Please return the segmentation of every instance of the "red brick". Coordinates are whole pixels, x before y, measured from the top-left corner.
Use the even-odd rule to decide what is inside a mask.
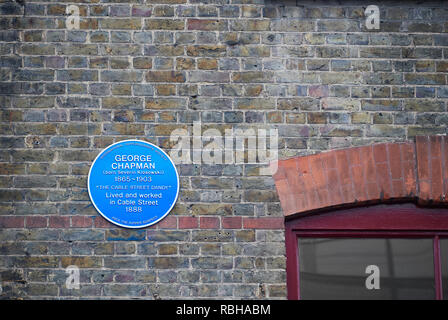
[[[400,144],[393,144],[391,143],[387,145],[388,151],[391,176],[392,179],[401,179],[402,177],[402,168],[401,151]]]
[[[378,187],[377,181],[377,177],[376,168],[374,164],[373,154],[372,147],[368,147],[361,151],[362,163],[363,163],[364,175],[366,183],[367,199],[379,199],[380,195],[380,191]]]
[[[367,147],[369,148],[364,148],[361,150],[361,154],[362,162],[364,170],[364,175],[367,183],[372,183],[372,182],[376,183],[376,172],[374,164],[373,152],[371,147]]]
[[[354,189],[355,196],[355,200],[359,202],[362,202],[368,200],[366,192],[366,187],[364,175],[363,171],[363,167],[360,165],[356,165],[358,166],[352,166],[350,169],[351,174],[353,182],[355,186],[355,191]]]
[[[406,193],[404,191],[404,185],[403,180],[393,180],[392,183],[392,198],[398,198],[405,197]]]
[[[24,226],[25,218],[22,216],[0,216],[0,228],[23,228]]]
[[[312,178],[319,202],[319,206],[324,207],[330,205],[330,199],[328,190],[327,177],[324,171],[322,161],[320,155],[310,156],[309,168]]]
[[[92,227],[93,221],[91,217],[85,216],[72,216],[71,219],[72,227],[79,228],[87,228]]]
[[[315,85],[309,87],[309,96],[314,97],[320,98],[324,97],[328,97],[329,91],[328,86],[324,85]]]
[[[242,227],[242,217],[222,217],[221,222],[222,228],[229,229],[241,229]]]
[[[423,180],[428,180],[430,179],[429,160],[431,155],[430,154],[429,141],[428,137],[417,136],[416,139],[417,163],[418,161],[418,177],[420,181]]]
[[[177,217],[173,216],[168,216],[166,217],[158,223],[152,226],[155,228],[164,229],[170,229],[177,228]]]
[[[199,222],[197,217],[179,217],[178,220],[178,225],[179,229],[191,229],[198,228],[198,222]]]
[[[306,198],[304,194],[300,194],[300,195],[295,196],[295,200],[296,208],[293,208],[295,209],[290,212],[295,213],[296,213],[309,210],[312,209],[307,202]]]
[[[386,144],[377,144],[372,146],[374,159],[376,163],[386,162],[387,161],[387,157]]]
[[[355,198],[356,199],[354,194],[353,187],[349,184],[345,185],[343,185],[341,186],[341,190],[342,196],[344,200],[342,203],[351,203],[355,202]]]
[[[328,171],[327,170],[327,174],[329,185],[328,183],[328,188],[330,191],[329,198],[330,196],[330,201],[332,205],[336,205],[342,203],[343,201],[342,194],[339,181],[338,173],[337,169],[332,169]]]
[[[321,208],[322,207],[326,207],[331,205],[330,191],[326,189],[320,189],[318,190],[317,191],[317,195],[319,199]]]
[[[53,216],[49,218],[49,228],[69,228],[70,226],[70,217]]]
[[[425,201],[430,200],[431,192],[431,183],[428,181],[421,180],[420,182],[419,180],[419,198],[420,200]]]
[[[26,227],[29,228],[43,228],[47,227],[47,217],[35,216],[28,216],[25,221],[26,223]]]
[[[343,203],[349,203],[354,202],[355,198],[354,190],[351,177],[350,175],[349,164],[346,150],[338,150],[334,152],[336,152],[336,156],[338,171],[339,181],[342,193]]]
[[[190,30],[201,30],[210,31],[212,30],[221,31],[225,29],[227,25],[227,22],[223,20],[211,19],[188,19],[187,24],[187,29]]]
[[[243,227],[246,229],[284,229],[284,218],[282,217],[278,217],[274,218],[268,217],[270,218],[244,218],[243,223]]]
[[[203,229],[217,229],[220,227],[219,218],[215,217],[200,217],[200,228]]]
[[[376,167],[378,186],[381,191],[380,195],[383,199],[387,199],[391,198],[392,192],[392,188],[390,176],[389,172],[389,168],[387,163],[378,163],[377,162]]]
[[[309,163],[308,163],[310,155],[306,157],[300,157],[290,160],[294,161],[296,170],[298,172],[299,176],[303,176],[309,173]]]
[[[288,181],[289,187],[291,190],[290,192],[294,194],[299,194],[304,192],[305,191],[302,178],[300,177],[302,176],[299,172],[297,164],[297,161],[294,159],[289,160],[291,161],[285,162],[284,161],[284,165],[286,176]]]
[[[303,208],[304,205],[301,203],[297,203],[298,195],[292,192],[287,180],[285,179],[281,179],[283,180],[278,180],[274,183],[276,184],[276,189],[279,196],[281,205],[284,213],[288,215],[292,214],[296,212],[295,210],[299,208]]]
[[[430,200],[431,196],[431,172],[430,168],[431,162],[431,151],[429,137],[417,136],[416,139],[417,167],[418,180],[419,190],[419,200],[424,201]]]
[[[403,177],[405,192],[405,197],[414,196],[417,194],[416,187],[417,183],[416,182],[416,178],[415,174],[416,170],[415,153],[415,143],[406,143],[401,145],[402,162],[403,170]]]
[[[442,201],[443,189],[442,165],[441,159],[439,158],[434,159],[434,157],[431,161],[431,182],[432,186],[431,191],[432,191],[431,200],[438,201]]]
[[[430,139],[430,147],[431,157],[434,158],[441,158],[441,136],[431,136]]]
[[[306,204],[310,209],[316,208],[320,208],[320,202],[318,196],[317,191],[314,184],[313,177],[310,172],[309,157],[302,157],[297,159],[297,166],[299,173],[299,177],[303,186],[304,193]]]
[[[304,199],[305,203],[309,210],[313,209],[320,208],[320,204],[318,196],[316,190],[314,190],[311,186],[304,194]],[[310,185],[310,181],[306,181],[308,185]]]
[[[360,165],[361,163],[361,161],[360,148],[353,148],[348,150],[347,149],[348,160],[351,166],[352,165]]]
[[[321,158],[323,163],[323,167],[327,170],[333,169],[336,168],[336,159],[334,153],[335,152],[326,152],[321,154]]]
[[[444,185],[443,196],[444,194],[446,200],[448,200],[448,137],[444,136],[442,141],[442,145],[443,173],[442,173],[444,181]]]
[[[366,189],[367,191],[369,201],[370,200],[376,200],[380,198],[380,191],[376,182],[369,182],[371,183],[367,183]]]
[[[269,163],[269,169],[272,175],[278,175],[278,178],[286,178],[285,174],[283,170],[279,170],[279,166],[278,161],[273,161]]]
[[[442,150],[441,146],[442,138],[441,136],[434,136],[430,138],[431,162],[431,182],[432,186],[431,190],[432,192],[431,196],[431,200],[438,201],[436,202],[442,201],[443,195],[443,178],[442,173],[443,175],[442,164]]]
[[[326,177],[324,174],[322,162],[318,154],[317,156],[311,157],[310,158],[309,166],[315,188],[319,190],[322,189],[326,189],[327,187],[327,182]]]

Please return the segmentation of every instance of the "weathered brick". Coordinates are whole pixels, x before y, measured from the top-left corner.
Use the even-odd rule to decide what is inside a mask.
[[[146,81],[151,82],[185,82],[185,74],[181,72],[167,71],[149,71],[146,75]]]
[[[104,267],[106,268],[117,269],[141,269],[145,268],[146,264],[146,258],[142,257],[134,257],[130,256],[122,257],[116,256],[118,257],[105,257],[104,260]]]
[[[140,135],[144,134],[144,125],[140,124],[122,123],[114,123],[110,124],[104,124],[103,129],[104,134],[109,135]]]
[[[146,234],[147,233],[143,230],[130,230],[115,229],[111,230],[106,230],[106,235],[105,233],[106,240],[111,241],[140,241],[145,240]]]
[[[405,73],[404,78],[405,82],[409,84],[426,85],[444,85],[446,84],[446,80],[444,75],[438,74],[423,74],[421,73],[417,74],[411,73]]]
[[[61,265],[64,269],[65,268],[71,265],[75,265],[80,268],[98,268],[102,266],[102,260],[100,257],[82,256],[69,256],[67,257],[61,257]]]
[[[152,257],[148,258],[148,266],[152,268],[161,269],[184,269],[189,267],[189,261],[187,258],[183,257]]]
[[[274,109],[275,107],[275,101],[271,99],[245,98],[237,98],[235,102],[235,106],[237,109],[250,110],[257,110]]]
[[[57,72],[57,79],[60,81],[98,81],[98,73],[97,71],[83,70],[61,70]]]
[[[113,30],[120,29],[136,30],[141,29],[142,25],[142,20],[138,18],[123,18],[119,19],[109,18],[107,19],[100,19],[100,25],[101,29],[115,29]]]
[[[232,74],[232,80],[235,82],[253,83],[257,83],[272,82],[273,80],[273,74],[270,72],[264,72],[253,71],[249,72],[237,72]]]
[[[398,100],[363,100],[361,103],[361,108],[362,110],[373,111],[397,111],[401,110],[401,102]]]
[[[182,19],[147,19],[145,23],[145,29],[152,30],[183,30],[185,25],[185,21]]]
[[[270,30],[270,20],[266,19],[267,20],[247,20],[242,19],[233,21],[232,22],[230,26],[230,30],[239,31],[266,31]]]
[[[290,110],[294,111],[299,110],[308,111],[315,110],[319,109],[319,105],[320,105],[319,101],[317,99],[309,98],[294,98],[290,99],[278,99],[278,103],[277,108],[280,110]]]
[[[223,98],[197,98],[193,99],[190,99],[189,104],[189,108],[193,110],[205,110],[212,109],[221,110],[225,109],[228,110],[232,108],[232,103],[231,99]]]
[[[112,109],[140,109],[143,107],[143,103],[142,99],[138,98],[113,97],[104,97],[106,98],[102,98],[102,106],[103,108]]]
[[[396,127],[388,125],[373,125],[368,128],[368,129],[366,133],[367,136],[384,137],[382,136],[389,137],[400,137],[404,136],[405,132],[405,128],[400,127]]]
[[[225,72],[207,71],[193,71],[189,72],[189,81],[194,82],[203,82],[224,83],[229,82],[229,74]]]
[[[22,81],[53,81],[54,79],[54,71],[52,70],[18,70],[20,71],[14,73],[13,78],[13,80]]]
[[[155,99],[151,98],[147,98],[145,101],[145,108],[148,109],[154,109],[158,110],[163,109],[185,109],[186,107],[186,99],[178,98],[162,98],[164,99],[159,98]]]
[[[98,49],[97,45],[93,44],[62,44],[58,51],[59,54],[66,55],[97,55],[98,51]]]
[[[208,45],[203,45],[187,46],[186,51],[188,56],[200,56],[217,57],[224,56],[226,52],[226,46],[222,45],[210,45],[206,44]]]
[[[443,101],[437,101],[427,100],[418,99],[414,100],[406,101],[404,105],[404,110],[407,111],[430,112],[441,112],[446,111],[445,105]]]
[[[59,263],[59,259],[58,257],[46,256],[29,256],[27,257],[14,257],[12,261],[11,260],[12,264],[11,266],[16,266],[20,265],[24,267],[41,268],[54,268],[58,267]]]
[[[275,19],[271,20],[271,31],[293,32],[310,32],[315,30],[315,21],[308,21],[288,19]]]
[[[64,230],[61,235],[61,239],[68,241],[100,241],[104,239],[104,232],[100,230],[92,230],[87,229],[83,230]]]
[[[141,72],[129,71],[101,71],[101,80],[107,82],[140,82],[142,78],[142,74]]]
[[[232,232],[230,231],[218,230],[219,231],[213,230],[200,230],[198,231],[193,231],[192,238],[193,241],[208,242],[217,242],[230,241],[232,238]]]
[[[269,46],[252,46],[241,45],[237,46],[231,46],[229,49],[229,55],[232,57],[269,57],[271,54],[271,50]]]

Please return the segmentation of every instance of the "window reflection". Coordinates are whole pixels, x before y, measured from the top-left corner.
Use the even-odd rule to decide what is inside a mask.
[[[433,239],[404,239],[392,238],[388,239],[366,238],[359,239],[333,238],[299,238],[299,244],[300,295],[302,299],[435,299],[435,289],[433,251]],[[366,267],[370,265],[378,266],[380,273],[379,281],[381,289],[366,289],[366,279],[370,276],[366,272]]]
[[[448,239],[440,239],[440,250],[441,266],[442,284],[443,298],[444,300],[448,300]]]

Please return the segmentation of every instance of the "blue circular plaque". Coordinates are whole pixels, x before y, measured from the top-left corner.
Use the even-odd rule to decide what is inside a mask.
[[[125,228],[140,228],[152,225],[164,218],[171,210],[175,204],[179,193],[179,178],[177,170],[171,159],[162,149],[148,142],[136,140],[125,140],[111,145],[102,151],[95,159],[90,169],[88,177],[88,190],[91,201],[99,213],[110,222]]]

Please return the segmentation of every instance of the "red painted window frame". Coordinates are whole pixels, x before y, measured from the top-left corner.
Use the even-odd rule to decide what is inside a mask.
[[[436,296],[437,300],[442,299],[442,281],[440,257],[440,247],[439,238],[448,238],[448,208],[423,208],[411,203],[380,205],[336,210],[311,214],[302,215],[289,219],[285,223],[286,257],[287,287],[288,299],[293,300],[300,299],[298,244],[298,237],[336,237],[371,238],[376,237],[383,238],[387,237],[424,238],[433,238],[434,244],[434,259]]]

